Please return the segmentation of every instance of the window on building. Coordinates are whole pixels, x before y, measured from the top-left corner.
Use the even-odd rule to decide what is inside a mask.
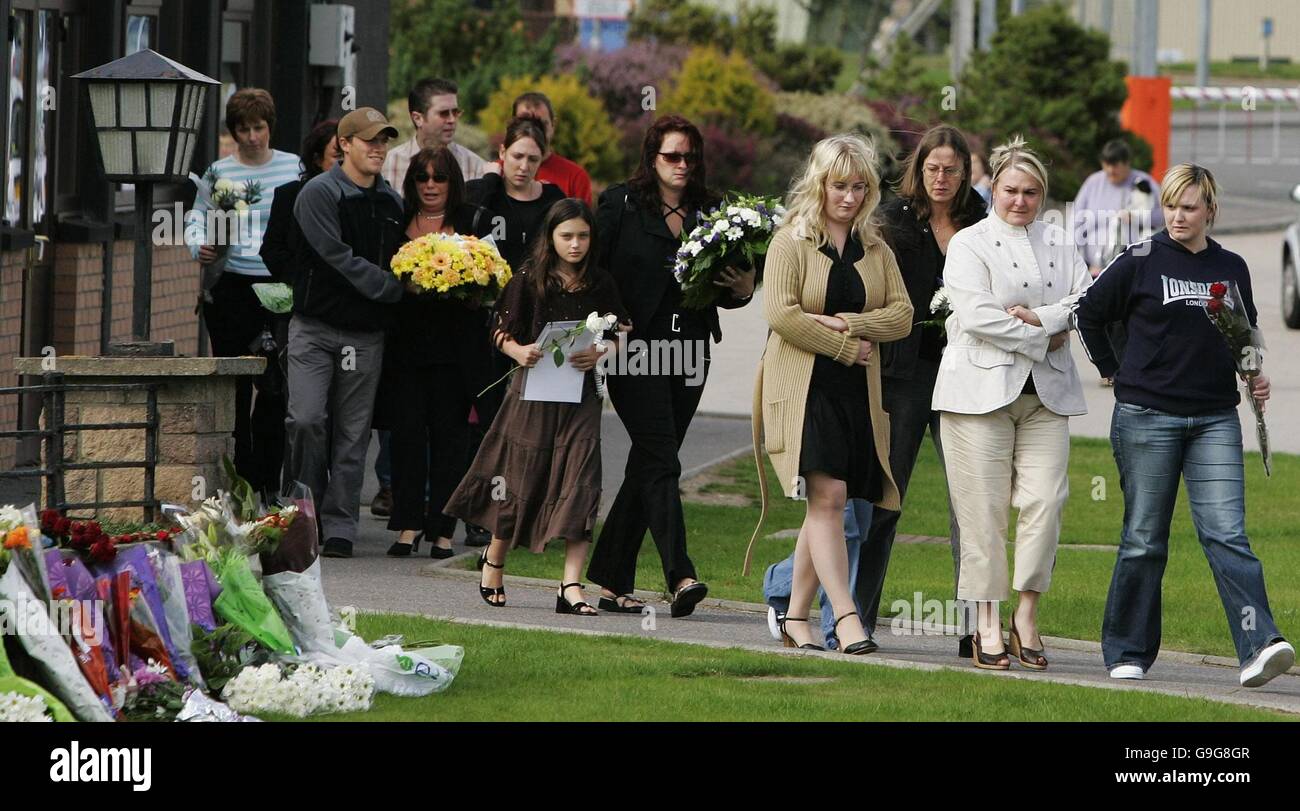
[[[6,157],[4,216],[5,225],[21,228],[25,223],[23,202],[28,181],[27,172],[28,135],[30,124],[30,108],[28,96],[28,52],[30,40],[31,11],[17,10],[10,15],[10,29],[8,108],[6,115],[8,138]]]

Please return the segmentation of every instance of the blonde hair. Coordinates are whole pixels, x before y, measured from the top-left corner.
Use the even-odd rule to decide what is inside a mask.
[[[1184,163],[1170,168],[1164,176],[1160,197],[1160,205],[1170,207],[1178,206],[1183,195],[1188,188],[1195,187],[1199,189],[1208,211],[1208,222],[1212,225],[1217,214],[1218,202],[1217,203],[1218,187],[1213,175],[1209,170],[1196,164]]]
[[[997,147],[992,151],[989,162],[991,184],[995,187],[1002,172],[1014,169],[1022,171],[1034,178],[1040,184],[1043,201],[1047,198],[1049,187],[1047,170],[1039,157],[1027,147],[1023,136],[1017,134],[1009,141]]]
[[[787,198],[788,219],[791,226],[802,227],[805,233],[819,247],[829,242],[825,213],[827,182],[861,178],[867,184],[867,191],[852,225],[852,230],[866,246],[875,239],[877,228],[873,215],[881,199],[880,179],[876,167],[876,152],[870,141],[856,134],[842,134],[826,138],[815,145],[803,170],[792,183]]]

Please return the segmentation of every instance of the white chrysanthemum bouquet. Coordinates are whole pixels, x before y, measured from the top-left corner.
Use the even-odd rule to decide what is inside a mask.
[[[778,198],[753,195],[739,195],[703,217],[700,223],[688,233],[683,231],[683,243],[677,252],[673,270],[675,278],[682,285],[684,306],[699,309],[714,303],[723,289],[714,282],[722,270],[733,265],[748,269],[765,255],[773,235],[785,219],[786,210]]]

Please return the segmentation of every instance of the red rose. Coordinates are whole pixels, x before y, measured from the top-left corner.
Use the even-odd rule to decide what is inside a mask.
[[[59,535],[67,535],[71,526],[71,520],[65,517],[60,517],[58,521],[56,530]]]
[[[1223,308],[1223,300],[1220,298],[1212,298],[1206,302],[1206,310],[1211,314],[1219,314]]]
[[[1221,299],[1227,294],[1227,285],[1221,282],[1215,282],[1210,287],[1210,293],[1213,298],[1217,299]]]
[[[111,561],[117,556],[117,551],[114,543],[110,539],[104,538],[90,547],[89,554],[92,560],[101,563],[106,563]]]
[[[157,540],[165,542],[170,540],[170,533],[165,530],[160,530],[157,534]]]

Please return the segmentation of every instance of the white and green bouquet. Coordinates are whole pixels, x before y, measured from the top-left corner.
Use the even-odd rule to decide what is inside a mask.
[[[779,198],[754,195],[736,195],[732,200],[703,216],[698,225],[688,233],[683,230],[681,246],[677,252],[672,273],[683,289],[683,304],[689,308],[700,309],[716,302],[723,288],[714,283],[720,273],[729,266],[748,268],[756,267],[766,253],[773,235],[785,219],[786,211]]]

